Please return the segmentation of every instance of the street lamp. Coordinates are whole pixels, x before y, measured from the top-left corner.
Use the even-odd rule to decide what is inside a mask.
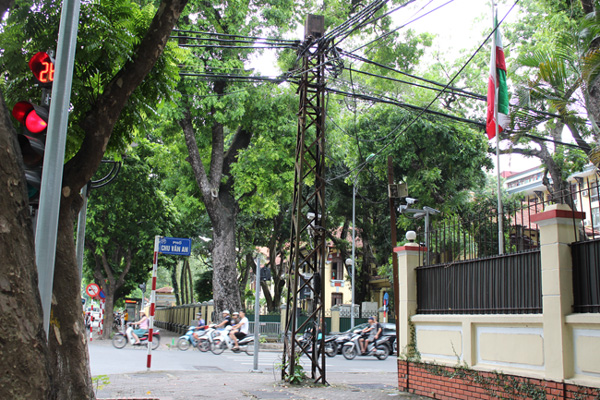
[[[352,250],[351,259],[346,259],[346,265],[352,265],[351,280],[351,327],[354,327],[354,316],[355,294],[355,235],[356,231],[355,224],[355,207],[356,187],[358,178],[360,173],[366,166],[369,161],[375,157],[375,154],[371,153],[366,159],[363,166],[357,171],[355,178],[353,182],[353,189],[352,212]]]

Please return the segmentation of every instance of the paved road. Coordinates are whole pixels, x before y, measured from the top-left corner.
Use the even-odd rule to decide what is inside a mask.
[[[219,355],[191,350],[183,352],[169,346],[177,336],[169,332],[164,332],[161,347],[152,353],[152,369],[146,371],[147,349],[126,347],[122,349],[115,349],[109,341],[93,340],[89,345],[90,360],[92,375],[103,379],[96,392],[97,399],[106,400],[124,399],[133,400],[245,399],[286,400],[322,399],[333,400],[414,400],[423,398],[397,390],[396,358],[392,356],[383,362],[371,357],[364,357],[346,361],[341,355],[326,360],[327,386],[310,384],[310,378],[302,385],[291,385],[282,381],[277,365],[281,358],[281,351],[260,351],[259,356],[259,372],[253,372],[253,357],[243,354],[235,354],[228,350]],[[304,359],[305,370],[310,377],[310,364]]]
[[[210,352],[202,352],[192,349],[181,351],[176,348],[172,347],[174,335],[167,333],[162,339],[160,348],[152,352],[152,361],[151,370],[172,371],[195,371],[216,368],[230,372],[246,372],[253,369],[254,363],[254,358],[244,353],[234,353],[228,350],[220,355],[215,355]],[[89,343],[90,362],[92,375],[101,375],[119,373],[128,373],[146,371],[147,355],[147,349],[138,347],[134,348],[128,345],[122,349],[117,349],[112,346],[110,341],[96,340]],[[341,355],[332,358],[326,357],[326,372],[357,372],[370,371],[374,373],[381,372],[396,373],[396,358],[392,356],[382,361],[372,357],[359,357],[353,360],[347,360]],[[259,351],[258,371],[269,372],[277,369],[277,364],[281,363],[281,352],[274,349],[266,351]],[[301,361],[306,370],[310,370],[310,364],[307,358],[303,357]]]

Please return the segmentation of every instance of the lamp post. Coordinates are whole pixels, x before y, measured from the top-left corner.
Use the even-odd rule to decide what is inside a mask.
[[[352,244],[351,259],[346,259],[346,266],[351,264],[352,268],[351,277],[351,327],[354,327],[354,316],[355,294],[355,276],[356,272],[355,263],[355,238],[356,234],[355,221],[355,202],[357,181],[360,173],[366,166],[369,161],[375,157],[375,154],[371,153],[366,159],[364,164],[358,171],[353,182],[352,214]]]

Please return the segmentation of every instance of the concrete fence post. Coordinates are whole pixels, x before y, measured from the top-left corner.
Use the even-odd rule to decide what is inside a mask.
[[[339,306],[333,306],[331,309],[331,323],[330,332],[340,332],[340,310]]]
[[[416,269],[419,265],[420,253],[428,250],[416,243],[408,243],[403,246],[394,248],[394,252],[398,255],[398,275],[399,287],[395,288],[398,292],[399,303],[398,306],[398,323],[399,331],[397,332],[398,350],[398,355],[406,350],[410,344],[411,336],[409,321],[412,316],[416,314],[417,306],[417,280]]]
[[[205,318],[207,322],[207,324],[210,323],[214,323],[216,322],[213,317],[214,311],[214,302],[215,301],[211,300],[207,302],[206,310],[206,314]]]
[[[573,351],[573,339],[571,331],[566,322],[566,316],[572,313],[573,297],[573,289],[572,260],[570,244],[576,240],[576,232],[585,216],[582,212],[572,211],[569,206],[561,204],[549,205],[543,212],[533,215],[530,220],[537,224],[540,230],[540,251],[542,282],[544,349],[546,379],[561,381],[573,375],[574,356]]]

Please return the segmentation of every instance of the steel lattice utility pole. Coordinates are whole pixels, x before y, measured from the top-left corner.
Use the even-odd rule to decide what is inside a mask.
[[[295,166],[295,183],[292,216],[291,239],[291,252],[289,261],[288,288],[287,304],[288,308],[285,331],[282,378],[287,379],[294,376],[297,362],[296,354],[306,354],[312,363],[311,376],[314,382],[326,383],[324,343],[324,334],[318,341],[316,332],[318,327],[324,332],[325,311],[322,291],[326,256],[325,225],[325,134],[324,130],[325,114],[324,102],[325,82],[325,56],[326,44],[318,40],[324,33],[324,16],[309,15],[305,25],[305,39],[298,56],[302,58],[302,75],[298,92],[300,96]],[[313,329],[312,339],[305,342],[299,342],[296,337],[298,333],[304,333],[307,327]],[[302,304],[308,318],[299,324],[298,318]]]

